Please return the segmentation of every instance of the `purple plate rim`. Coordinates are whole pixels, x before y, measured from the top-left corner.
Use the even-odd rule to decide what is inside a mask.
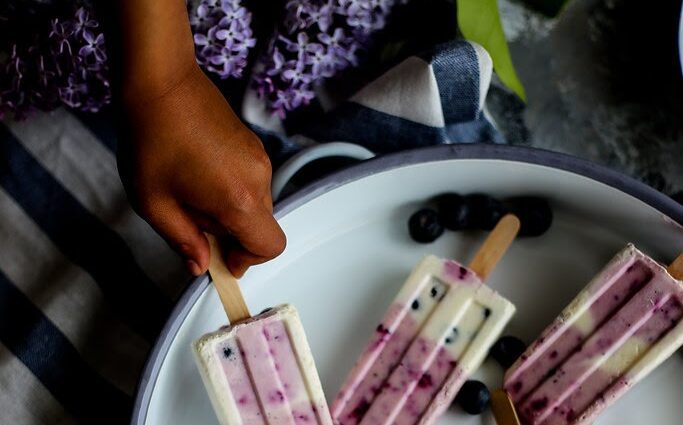
[[[635,179],[619,172],[598,164],[566,154],[535,148],[520,146],[481,144],[449,144],[404,151],[374,158],[332,174],[305,187],[277,203],[273,213],[278,220],[313,199],[331,190],[352,182],[375,174],[410,165],[459,159],[477,159],[510,161],[545,166],[573,173],[607,185],[636,198],[661,212],[683,226],[683,206],[671,198]],[[137,388],[131,421],[131,425],[144,425],[147,415],[154,387],[164,360],[179,329],[194,304],[209,284],[208,275],[203,275],[193,280],[178,301],[150,352]]]

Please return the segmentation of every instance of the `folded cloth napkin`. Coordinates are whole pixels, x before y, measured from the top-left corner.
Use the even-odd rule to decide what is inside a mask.
[[[287,136],[282,129],[287,125],[269,115],[253,94],[247,94],[243,107],[243,117],[262,139],[275,165],[279,165],[286,158],[311,143],[342,141],[357,143],[377,153],[384,153],[419,147],[448,143],[504,143],[502,135],[494,128],[483,112],[485,98],[491,81],[492,61],[487,52],[479,45],[464,41],[454,41],[439,46],[418,56],[409,57],[361,89],[347,100],[304,125],[297,134]]]
[[[179,260],[143,220],[135,215],[128,204],[118,176],[115,161],[116,139],[110,122],[104,116],[82,116],[63,110],[38,115],[25,122],[0,122],[0,237],[4,244],[0,250],[0,425],[20,425],[90,423],[123,423],[129,421],[136,384],[146,357],[171,308],[188,281]],[[285,136],[248,98],[242,113],[260,135],[276,164],[311,143],[343,140],[359,143],[379,153],[441,143],[468,142],[501,142],[501,138],[481,112],[491,74],[491,60],[483,49],[467,42],[453,42],[419,57],[410,57],[308,126],[296,137]]]

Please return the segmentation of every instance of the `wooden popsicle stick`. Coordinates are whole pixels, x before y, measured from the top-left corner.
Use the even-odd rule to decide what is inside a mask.
[[[469,267],[484,281],[505,253],[514,240],[520,228],[520,221],[514,214],[507,214],[500,220],[484,242],[471,262]],[[497,389],[491,393],[491,408],[497,425],[520,425],[518,417],[513,404],[511,400],[505,391],[501,389]]]
[[[491,393],[491,408],[497,425],[521,425],[512,401],[506,392],[502,389],[497,389]]]
[[[670,275],[679,280],[683,280],[683,251],[669,266],[667,269]]]
[[[520,228],[520,221],[514,214],[507,214],[500,220],[482,245],[468,267],[475,271],[482,281],[486,279],[495,266],[502,257],[514,240]]]
[[[231,273],[225,264],[223,259],[218,241],[213,235],[206,234],[210,247],[210,254],[209,273],[220,298],[222,304],[231,324],[250,318],[251,316],[247,306],[244,300],[237,280]]]

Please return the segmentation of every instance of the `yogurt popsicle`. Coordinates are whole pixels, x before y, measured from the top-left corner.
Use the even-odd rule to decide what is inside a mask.
[[[579,425],[592,423],[600,413],[665,360],[683,344],[683,283],[672,276],[662,266],[629,244],[590,282],[506,373],[504,387],[513,401],[520,416],[531,425]]]
[[[454,261],[428,256],[414,269],[375,331],[367,347],[352,369],[335,400],[331,409],[334,422],[339,425],[416,424],[431,424],[450,404],[465,380],[482,362],[490,348],[516,310],[510,302],[485,285],[474,271]],[[511,221],[516,225],[504,248],[511,242],[518,229],[519,222],[513,217],[504,220],[503,227]],[[482,258],[491,256],[490,249],[480,251],[473,263],[482,264]],[[500,227],[496,227],[485,247],[500,234]]]
[[[222,425],[293,424],[330,425],[331,421],[327,405],[303,328],[295,308],[289,305],[282,305],[234,325],[202,337],[194,343],[195,358],[219,421]]]
[[[211,252],[210,274],[231,324],[198,339],[193,345],[196,362],[215,412],[221,425],[331,425],[332,421],[310,349],[300,320],[295,308],[289,305],[283,305],[267,310],[251,318],[237,283],[224,265],[215,238],[209,237]]]

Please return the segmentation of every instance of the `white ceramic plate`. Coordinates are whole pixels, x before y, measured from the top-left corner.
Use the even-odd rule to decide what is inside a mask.
[[[670,199],[629,178],[576,159],[541,151],[509,147],[460,145],[425,149],[372,160],[326,179],[280,204],[275,212],[288,236],[287,252],[274,261],[251,270],[242,281],[243,292],[253,313],[285,301],[298,306],[328,399],[332,400],[344,377],[412,267],[428,252],[468,262],[485,236],[482,232],[448,233],[431,245],[421,245],[409,240],[406,223],[408,216],[432,196],[449,190],[462,193],[485,192],[496,196],[537,195],[549,198],[555,213],[554,225],[545,236],[517,241],[489,279],[489,284],[516,304],[518,311],[506,332],[531,342],[588,281],[628,240],[662,261],[670,261],[683,247],[683,208]],[[212,425],[217,423],[193,361],[189,344],[195,338],[222,325],[226,321],[217,296],[205,277],[195,281],[178,305],[153,352],[139,388],[133,423],[139,425]],[[680,425],[683,411],[683,354],[677,353],[603,415],[596,425]],[[453,407],[439,422],[443,424],[494,424],[491,415],[470,416]],[[489,360],[476,375],[493,387],[500,385],[502,370]]]
[[[678,39],[679,55],[679,61],[681,68],[682,74],[683,72],[683,3],[681,6],[681,16],[679,22],[679,35]]]

